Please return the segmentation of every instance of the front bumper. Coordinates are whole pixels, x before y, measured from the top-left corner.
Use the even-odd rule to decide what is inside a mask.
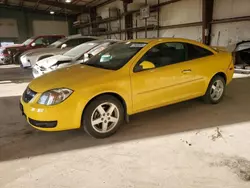
[[[36,78],[41,76],[45,73],[42,71],[41,71],[39,67],[35,65],[32,70],[33,77]]]
[[[26,68],[31,67],[31,64],[26,57],[21,56],[20,59],[20,63],[23,68]]]
[[[28,103],[24,102],[22,98],[20,100],[20,108],[21,112],[25,117],[28,123],[33,127],[40,130],[45,131],[58,131],[74,129],[80,128],[81,124],[82,113],[83,109],[81,104],[80,107],[73,98],[70,101],[70,97],[61,103],[56,105],[51,106],[47,106],[38,104],[37,103],[38,98],[39,100],[40,94],[38,94],[29,102]]]
[[[0,56],[0,64],[7,64],[11,62],[11,58],[9,57]]]
[[[32,70],[33,77],[36,78],[41,76],[47,73],[52,72],[52,70],[49,70],[47,69],[43,71],[40,69],[42,68],[37,65],[35,65]]]

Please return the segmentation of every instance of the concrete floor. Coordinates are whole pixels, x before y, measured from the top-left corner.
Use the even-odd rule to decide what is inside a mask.
[[[180,188],[250,188],[250,182],[250,83],[250,77],[235,78],[229,87],[224,101],[218,105],[205,105],[199,100],[190,101],[142,113],[131,117],[131,123],[123,126],[119,132],[110,138],[102,140],[93,139],[80,130],[51,133],[36,131],[28,125],[20,114],[18,103],[20,96],[31,77],[29,71],[16,67],[0,66],[0,73],[0,184],[0,188],[66,188],[70,187],[77,188]]]

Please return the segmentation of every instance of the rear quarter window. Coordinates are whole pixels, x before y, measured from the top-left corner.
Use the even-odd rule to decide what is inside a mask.
[[[190,60],[197,59],[213,55],[215,54],[209,50],[206,49],[196,45],[191,44],[187,44],[187,59]]]

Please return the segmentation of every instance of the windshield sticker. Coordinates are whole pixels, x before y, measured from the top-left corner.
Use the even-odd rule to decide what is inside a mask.
[[[131,44],[130,48],[142,48],[146,46],[146,44],[144,43],[134,43],[132,44]]]
[[[102,63],[110,61],[112,58],[112,56],[107,54],[108,55],[102,55],[100,61]]]

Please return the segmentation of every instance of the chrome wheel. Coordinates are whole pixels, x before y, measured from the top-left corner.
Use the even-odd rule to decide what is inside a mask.
[[[98,132],[99,133],[107,133],[109,132],[116,127],[117,124],[119,119],[119,112],[118,108],[115,104],[107,102],[106,102],[97,106],[93,112],[91,116],[91,124],[94,130]]]
[[[210,90],[210,95],[212,99],[212,100],[217,101],[221,98],[224,92],[224,85],[222,81],[220,80],[216,80],[212,85],[211,89]]]

